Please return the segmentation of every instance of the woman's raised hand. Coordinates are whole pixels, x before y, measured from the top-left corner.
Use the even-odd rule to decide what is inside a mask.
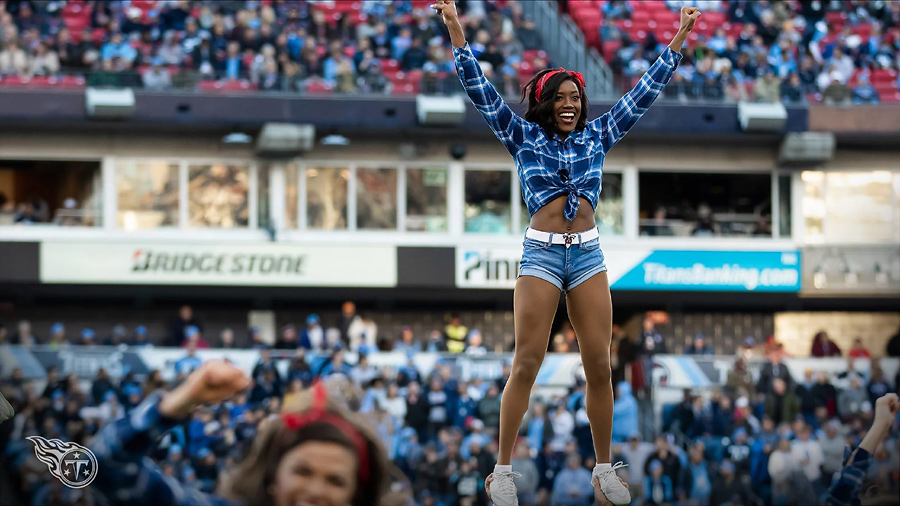
[[[458,21],[458,14],[455,0],[435,0],[435,3],[430,6],[432,8],[439,14],[441,15],[444,23],[449,26],[452,23]]]

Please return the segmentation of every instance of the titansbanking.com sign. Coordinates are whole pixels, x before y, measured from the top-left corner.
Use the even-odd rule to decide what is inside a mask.
[[[796,251],[781,252],[767,251],[752,252],[742,251],[655,251],[615,282],[614,288],[626,290],[728,291],[745,292],[798,292],[801,286],[800,275],[800,253]]]
[[[268,244],[229,245],[148,243],[144,244],[66,242],[42,242],[40,266],[42,283],[203,285],[242,286],[304,286],[393,287],[397,284],[396,248],[381,246],[284,245]]]

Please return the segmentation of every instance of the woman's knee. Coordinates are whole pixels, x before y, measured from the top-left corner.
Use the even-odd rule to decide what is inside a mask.
[[[511,375],[517,379],[532,382],[534,382],[540,369],[543,359],[542,354],[532,353],[521,353],[517,352],[514,358]]]
[[[586,381],[588,385],[602,385],[611,383],[611,368],[609,354],[596,357],[583,357],[582,362]]]

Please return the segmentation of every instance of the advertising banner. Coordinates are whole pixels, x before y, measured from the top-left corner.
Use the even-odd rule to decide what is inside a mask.
[[[799,292],[801,285],[801,254],[797,251],[705,251],[653,250],[637,248],[604,248],[604,253],[612,290],[703,291],[744,292]],[[496,248],[458,247],[456,262],[456,282],[458,288],[503,289],[514,289],[522,252],[521,248]]]
[[[655,251],[614,283],[613,289],[634,290],[759,292],[799,292],[801,287],[800,276],[800,252],[794,251]]]
[[[131,372],[139,376],[146,375],[149,371],[141,357],[135,352],[112,347],[90,347],[70,346],[65,348],[54,350],[43,347],[39,349],[32,350],[31,353],[44,369],[56,368],[62,377],[69,374],[74,374],[80,378],[94,378],[100,369],[106,370],[110,377],[118,379]]]
[[[40,244],[40,278],[43,283],[255,286],[385,287],[394,287],[397,283],[396,247],[390,246],[352,246],[253,244],[215,245],[147,242],[140,244],[47,241]]]

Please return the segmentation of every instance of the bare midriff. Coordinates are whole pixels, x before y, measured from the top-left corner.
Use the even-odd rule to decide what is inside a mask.
[[[582,232],[595,227],[593,207],[587,199],[579,197],[580,205],[575,220],[570,222],[565,219],[564,212],[567,199],[567,195],[561,195],[537,211],[531,218],[529,226],[533,229],[546,232],[561,233],[571,233]]]

